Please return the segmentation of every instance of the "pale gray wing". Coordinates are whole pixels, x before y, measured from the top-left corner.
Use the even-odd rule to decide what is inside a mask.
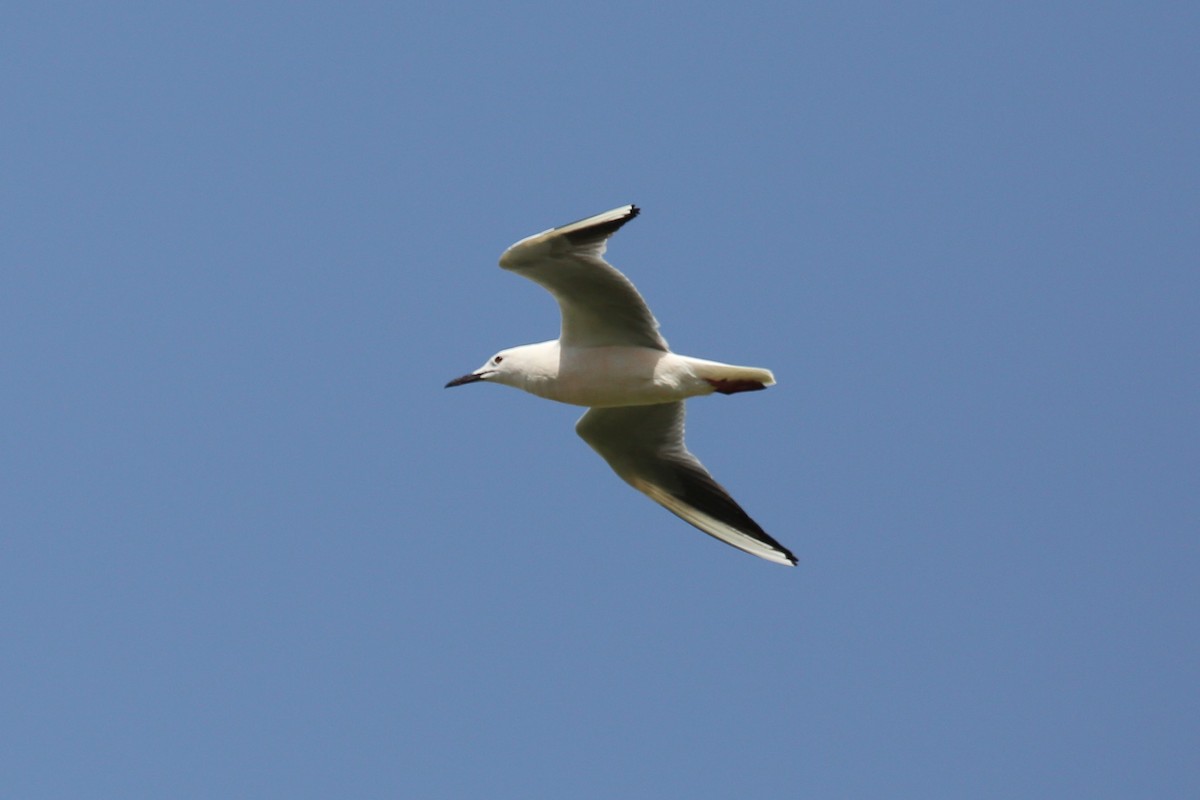
[[[562,319],[560,340],[564,346],[638,346],[666,351],[669,347],[658,331],[658,323],[632,282],[603,259],[608,238],[640,212],[634,205],[628,205],[531,236],[513,245],[501,257],[499,266],[534,281],[549,291],[559,303]]]
[[[602,456],[622,479],[698,529],[746,552],[780,564],[796,565],[793,554],[764,531],[711,476],[696,457],[687,450],[684,441],[684,402],[666,404],[589,409],[577,423],[576,432]]]

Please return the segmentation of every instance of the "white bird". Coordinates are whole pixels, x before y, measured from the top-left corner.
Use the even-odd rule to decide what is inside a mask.
[[[684,446],[684,400],[694,396],[760,390],[776,383],[769,369],[736,366],[674,354],[660,334],[658,323],[632,282],[603,259],[608,238],[640,211],[633,205],[627,205],[522,239],[501,255],[500,266],[536,282],[556,297],[563,318],[559,339],[501,350],[477,370],[447,383],[445,388],[484,381],[508,385],[547,399],[590,408],[575,425],[578,435],[603,457],[619,477],[698,529],[743,551],[780,564],[795,566],[795,556],[761,528]]]

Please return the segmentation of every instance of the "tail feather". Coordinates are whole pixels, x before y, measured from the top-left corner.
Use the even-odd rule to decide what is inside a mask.
[[[697,359],[689,359],[696,375],[713,386],[715,391],[727,394],[745,391],[761,390],[776,383],[772,371],[762,368],[739,366]]]

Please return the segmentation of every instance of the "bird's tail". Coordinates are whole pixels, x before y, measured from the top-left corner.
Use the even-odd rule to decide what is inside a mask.
[[[732,365],[698,359],[689,359],[690,363],[696,375],[711,385],[716,392],[727,394],[740,392],[761,390],[775,384],[775,379],[771,371],[761,368]]]

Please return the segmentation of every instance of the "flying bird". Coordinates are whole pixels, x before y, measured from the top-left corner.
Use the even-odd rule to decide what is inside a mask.
[[[576,423],[576,433],[601,456],[622,479],[698,529],[741,550],[779,564],[794,566],[797,560],[790,551],[765,532],[717,482],[684,444],[685,399],[698,396],[761,390],[776,383],[770,370],[725,364],[671,353],[657,322],[633,283],[603,259],[609,237],[640,213],[635,205],[627,205],[525,238],[510,247],[500,258],[499,266],[538,283],[556,298],[562,315],[559,339],[500,350],[478,369],[446,383],[446,388],[478,382],[502,383],[551,400],[589,408]]]

